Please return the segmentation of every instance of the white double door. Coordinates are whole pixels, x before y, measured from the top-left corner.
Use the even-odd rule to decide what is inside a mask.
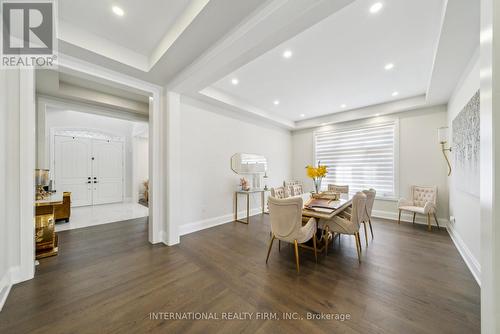
[[[123,171],[124,157],[123,142],[97,139],[61,136],[55,136],[54,165],[55,187],[58,191],[67,191],[72,193],[72,206],[81,206],[119,202],[123,201]]]

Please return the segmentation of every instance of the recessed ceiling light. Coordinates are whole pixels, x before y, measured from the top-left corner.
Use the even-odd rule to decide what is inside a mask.
[[[237,78],[233,78],[231,81],[232,84],[234,85],[238,85],[239,81]]]
[[[113,6],[112,9],[113,12],[118,16],[124,16],[124,10],[121,8],[117,6]]]
[[[283,57],[289,59],[287,58],[291,58],[293,53],[292,52],[291,50],[285,50],[283,53]]]
[[[279,100],[275,100],[273,101],[274,105],[279,105],[280,103],[280,101]]]
[[[324,126],[328,125],[328,123],[321,123],[322,126]]]
[[[385,65],[384,68],[386,70],[390,70],[394,68],[394,64],[393,63],[389,63]]]
[[[340,105],[341,108],[345,108],[348,106],[345,104]]]
[[[305,114],[300,114],[300,117],[305,117]]]
[[[370,12],[373,14],[377,13],[382,9],[383,5],[381,2],[377,2],[373,4],[370,8]]]
[[[398,91],[394,91],[392,94],[392,96],[398,96],[399,94],[399,92]]]
[[[378,113],[375,114],[376,118],[377,117],[381,115]]]

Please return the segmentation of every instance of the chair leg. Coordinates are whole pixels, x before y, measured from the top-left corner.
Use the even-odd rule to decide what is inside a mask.
[[[432,231],[430,216],[430,213],[427,214],[427,215],[428,231]]]
[[[437,217],[435,212],[434,211],[433,215],[438,228],[439,231],[440,229],[440,228]]]
[[[317,264],[317,246],[316,233],[314,233],[313,236],[313,243],[314,249],[315,261]]]
[[[366,222],[363,221],[364,227],[365,237],[366,245],[368,248],[368,239],[367,226]]]
[[[415,221],[416,213],[414,211],[413,216],[413,220],[412,222],[414,225]]]
[[[266,264],[268,261],[268,257],[269,259],[270,252],[272,248],[273,242],[275,238],[275,236],[273,235],[270,241],[270,242],[267,255],[266,260]]]
[[[278,240],[278,246],[279,248],[278,249],[280,253],[281,244],[281,240]]]
[[[359,263],[361,263],[361,256],[360,252],[361,254],[360,248],[359,233],[355,233],[354,235],[356,242],[356,246],[358,258]]]
[[[369,218],[369,225],[372,238],[373,239],[374,238],[372,226],[371,222],[371,218]]]
[[[401,210],[399,210],[398,223],[399,224],[400,224],[401,216]]]
[[[295,252],[296,264],[297,272],[300,272],[299,263],[299,259],[298,244],[297,240],[294,240]]]

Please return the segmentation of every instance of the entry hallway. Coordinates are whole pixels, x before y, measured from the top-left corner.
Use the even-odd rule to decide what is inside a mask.
[[[292,247],[282,244],[280,253],[275,242],[267,267],[265,261],[270,229],[267,215],[251,217],[250,224],[229,223],[182,237],[181,244],[171,247],[149,244],[147,240],[147,218],[125,221],[58,233],[60,252],[58,256],[41,260],[34,279],[14,286],[0,315],[0,333],[179,333],[183,332],[260,333],[480,333],[480,290],[445,230],[428,232],[425,226],[374,220],[374,239],[366,249],[363,239],[362,264],[358,263],[354,239],[346,236],[335,242],[327,257],[321,255],[316,265],[312,253],[301,249],[301,272],[297,275]],[[333,320],[201,321],[150,320],[150,312],[214,312],[219,315],[223,312],[276,312],[281,317],[283,312],[295,312],[304,318],[309,313],[348,313],[351,319],[342,322]]]

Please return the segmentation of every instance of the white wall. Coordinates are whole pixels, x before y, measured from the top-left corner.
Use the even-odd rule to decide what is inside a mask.
[[[38,168],[50,168],[50,129],[63,127],[74,128],[87,128],[101,131],[124,137],[125,139],[125,173],[124,198],[132,198],[133,158],[132,149],[133,151],[132,136],[135,122],[109,117],[93,114],[66,110],[62,110],[51,108],[47,108],[45,119],[45,134],[40,134],[37,140],[45,142],[44,146],[37,146],[39,150],[44,151],[44,154],[39,154]],[[43,161],[41,158],[43,155]]]
[[[399,119],[399,196],[408,198],[410,186],[415,184],[420,185],[438,185],[438,217],[444,221],[448,216],[448,189],[446,177],[447,173],[445,161],[440,150],[437,137],[437,128],[447,125],[446,106],[437,106],[436,107],[424,108],[382,117],[331,125],[324,128],[332,128],[381,121],[388,119]],[[316,129],[307,129],[293,132],[292,139],[293,143],[292,164],[293,168],[292,175],[294,179],[302,180],[308,190],[312,190],[312,181],[306,177],[304,166],[308,164],[313,164],[313,134]],[[374,206],[374,214],[383,217],[397,219],[397,200],[376,200]],[[409,215],[402,217],[407,220],[411,219]],[[424,218],[420,216],[419,221],[424,222]]]
[[[135,136],[132,138],[133,146],[133,181],[132,190],[133,192],[132,197],[135,203],[136,202],[145,196],[143,196],[145,188],[143,183],[149,179],[149,142],[148,138],[143,137],[139,136]]]
[[[450,233],[475,277],[479,280],[480,268],[480,204],[480,198],[474,196],[459,189],[458,185],[461,180],[456,178],[456,174],[453,173],[449,179],[450,199],[450,215],[454,217],[455,221],[451,221],[449,227]],[[476,53],[462,75],[462,79],[457,85],[448,104],[448,124],[450,131],[450,138],[452,138],[452,121],[468,102],[472,96],[476,93],[480,86],[479,67],[479,53]]]
[[[179,227],[179,231],[181,235],[201,228],[215,225],[233,220],[234,208],[234,192],[238,186],[240,176],[231,171],[230,160],[232,155],[239,152],[260,154],[268,157],[268,186],[274,186],[279,185],[291,175],[290,163],[291,159],[291,135],[289,131],[242,120],[215,112],[209,111],[203,106],[190,104],[183,99],[181,107],[181,173],[180,178],[182,191],[179,195],[182,199],[182,220]],[[260,195],[254,195],[251,202],[251,207],[255,209],[260,206]],[[245,208],[243,197],[239,203],[239,208]]]

